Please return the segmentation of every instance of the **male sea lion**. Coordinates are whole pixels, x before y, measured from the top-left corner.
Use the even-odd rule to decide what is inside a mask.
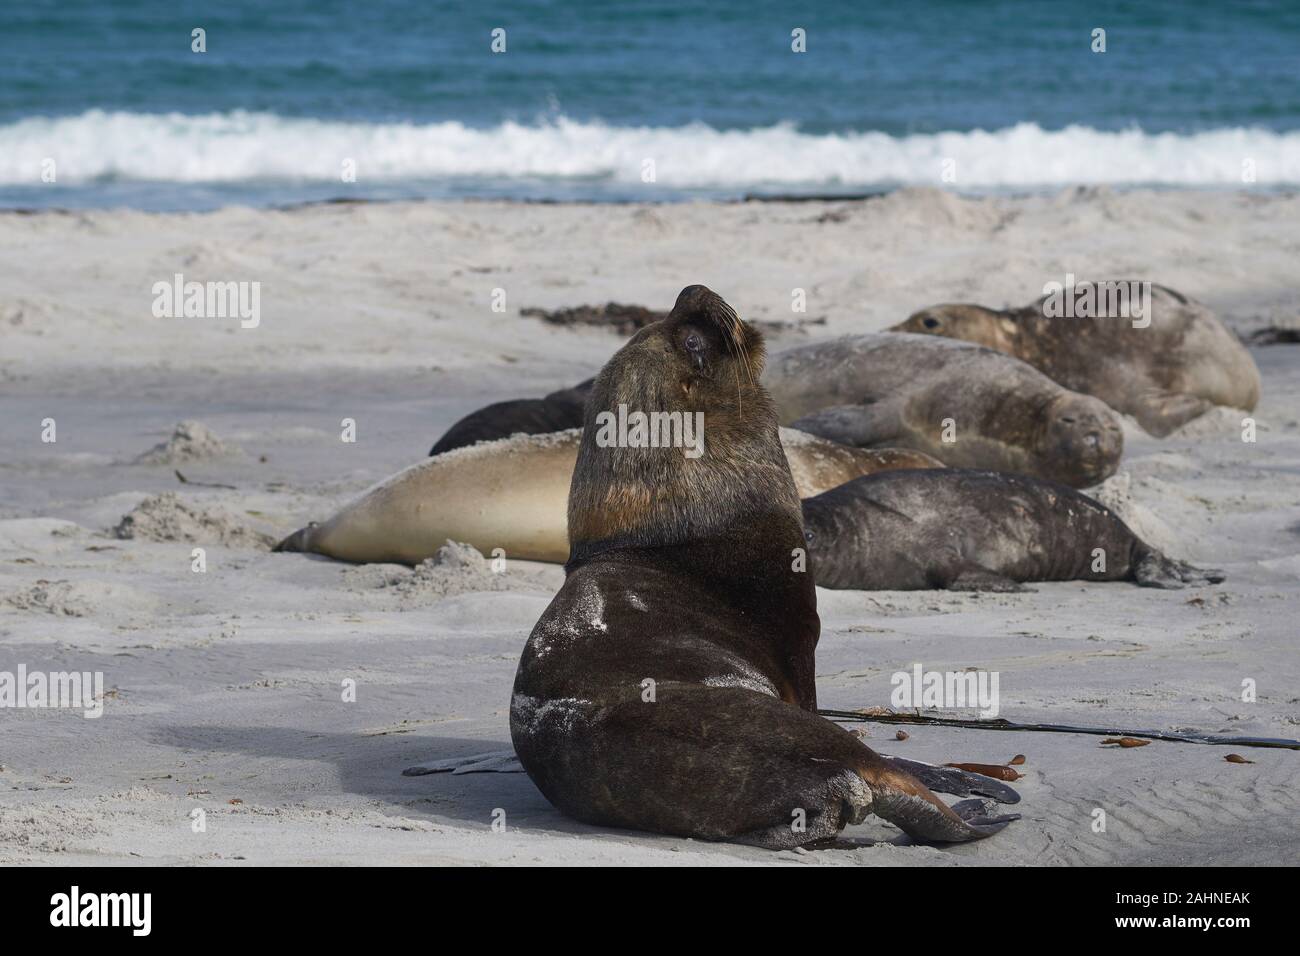
[[[569,555],[566,521],[566,507],[581,434],[575,429],[546,435],[518,435],[434,455],[373,486],[326,521],[302,528],[279,543],[277,551],[310,552],[358,563],[389,562],[415,564],[434,555],[447,539],[468,543],[487,554],[500,547],[512,558],[563,563]],[[781,437],[800,494],[814,495],[859,476],[886,469],[942,467],[939,462],[922,453],[905,449],[854,449],[784,428]]]
[[[946,589],[1009,591],[1022,590],[1017,582],[1064,580],[1131,580],[1146,587],[1177,588],[1222,582],[1223,572],[1202,569],[1171,559],[1142,541],[1114,514],[1094,500],[1063,485],[1022,475],[963,469],[940,469],[931,471],[897,471],[859,478],[803,502],[805,535],[817,585],[825,587],[876,590]]]
[[[833,837],[841,828],[874,812],[920,840],[963,841],[986,837],[1006,824],[1008,817],[987,818],[976,800],[948,808],[916,777],[868,749],[858,738],[815,713],[814,656],[819,624],[812,576],[792,568],[791,553],[803,543],[798,497],[780,444],[775,409],[759,381],[763,360],[762,338],[710,290],[695,285],[684,289],[669,317],[638,332],[599,373],[591,395],[569,502],[570,557],[565,583],[533,630],[520,660],[511,705],[512,741],[526,772],[558,810],[588,823],[715,840],[730,839],[781,848]],[[604,446],[599,415],[622,405],[649,413],[704,414],[704,454],[689,458],[681,448]]]
[[[1125,317],[1108,308],[1111,314],[1088,318],[1046,314],[1050,295],[1022,308],[999,311],[972,304],[945,304],[922,309],[892,330],[950,337],[989,347],[1021,359],[1066,388],[1100,398],[1116,410],[1133,416],[1148,433],[1161,438],[1218,405],[1253,411],[1260,397],[1261,381],[1257,366],[1247,349],[1206,307],[1166,287],[1150,284],[1149,315]],[[1106,302],[1105,291],[1130,287],[1131,283],[1074,283],[1075,294],[1093,292],[1094,302]],[[1086,310],[1095,314],[1104,310],[1096,307]]]
[[[1099,483],[1116,471],[1124,443],[1118,417],[1104,402],[1063,388],[1027,364],[993,350],[942,338],[894,332],[846,337],[789,349],[774,355],[763,381],[780,409],[782,423],[847,445],[908,447],[924,451],[952,467],[986,468],[1027,474],[1081,487]]]

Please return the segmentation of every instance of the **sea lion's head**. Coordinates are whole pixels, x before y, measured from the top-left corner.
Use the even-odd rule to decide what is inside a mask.
[[[1014,355],[1018,325],[1008,314],[972,304],[943,304],[926,308],[915,313],[906,320],[891,327],[888,331],[908,332],[943,336],[973,343]]]
[[[1066,391],[1051,400],[1044,411],[1044,425],[1039,451],[1042,459],[1051,465],[1052,473],[1046,476],[1075,487],[1087,487],[1103,481],[1116,471],[1123,451],[1123,435],[1117,415],[1102,401],[1092,396]]]
[[[611,358],[596,378],[586,406],[584,431],[570,492],[568,521],[572,560],[615,546],[655,546],[729,537],[741,526],[765,527],[779,543],[793,533],[796,548],[801,538],[798,497],[780,442],[775,406],[760,382],[764,361],[763,339],[721,297],[701,284],[684,288],[667,317],[640,330]]]

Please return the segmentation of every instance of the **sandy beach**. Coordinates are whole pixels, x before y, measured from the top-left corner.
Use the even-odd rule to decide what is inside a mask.
[[[70,709],[0,709],[0,863],[1037,865],[1042,864],[1293,864],[1300,849],[1300,752],[1157,742],[1134,750],[1101,746],[1099,737],[931,728],[859,724],[872,748],[920,760],[999,763],[1023,753],[1020,820],[992,839],[953,848],[919,846],[874,817],[828,849],[782,853],[587,827],[560,816],[521,773],[402,776],[411,763],[509,748],[509,693],[523,640],[563,579],[560,567],[514,561],[503,575],[474,567],[356,566],[269,550],[268,545],[423,455],[450,423],[481,404],[571,385],[596,371],[621,342],[611,331],[551,327],[520,310],[618,302],[667,309],[685,284],[707,283],[748,319],[794,324],[769,338],[770,349],[847,333],[880,331],[923,306],[951,300],[1022,306],[1065,277],[1151,279],[1202,301],[1243,338],[1267,326],[1300,327],[1300,194],[1122,190],[1101,187],[1023,198],[970,199],[932,189],[907,189],[865,201],[658,204],[352,203],[159,215],[133,211],[0,212],[0,226],[0,670],[103,672],[102,717]],[[1254,444],[1241,441],[1241,413],[1213,413],[1158,441],[1128,422],[1122,469],[1095,493],[1152,543],[1183,559],[1226,570],[1225,584],[1182,592],[1122,584],[1045,583],[1023,594],[819,591],[818,694],[823,708],[886,706],[897,670],[999,671],[1002,717],[1017,721],[1300,738],[1300,346],[1251,347],[1264,379]],[[156,317],[154,285],[184,280],[260,283],[260,319]],[[181,421],[202,422],[187,440],[170,440]],[[355,442],[341,441],[345,418],[355,422]]]

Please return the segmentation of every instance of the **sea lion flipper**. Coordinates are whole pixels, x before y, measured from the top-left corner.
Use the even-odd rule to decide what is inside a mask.
[[[439,773],[449,773],[456,775],[467,773],[493,772],[500,773],[520,773],[525,772],[514,749],[487,752],[461,757],[438,759],[414,765],[403,770],[403,776],[418,776]]]
[[[994,813],[995,807],[991,807],[986,800],[975,798],[954,803],[950,808],[970,826],[979,830],[986,836],[1001,830],[1009,823],[1022,818],[1020,813],[1000,814]]]
[[[1005,804],[1019,803],[1020,795],[1016,790],[1005,783],[990,777],[952,767],[938,766],[895,756],[882,755],[883,759],[909,773],[932,791],[960,796],[976,796],[989,798]]]
[[[943,803],[910,773],[882,761],[879,769],[865,775],[873,795],[871,809],[873,813],[898,827],[909,836],[919,841],[931,843],[967,842],[991,836],[1019,817],[1017,813],[990,817],[981,800],[963,801],[951,807]]]
[[[892,442],[900,435],[894,415],[890,414],[892,405],[875,403],[871,404],[841,405],[824,408],[796,420],[788,427],[851,446],[866,447]]]

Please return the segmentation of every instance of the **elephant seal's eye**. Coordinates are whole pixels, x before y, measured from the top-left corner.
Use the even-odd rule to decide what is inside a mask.
[[[937,328],[940,324],[939,320],[932,317],[925,317],[923,320],[923,325],[927,328]]]

